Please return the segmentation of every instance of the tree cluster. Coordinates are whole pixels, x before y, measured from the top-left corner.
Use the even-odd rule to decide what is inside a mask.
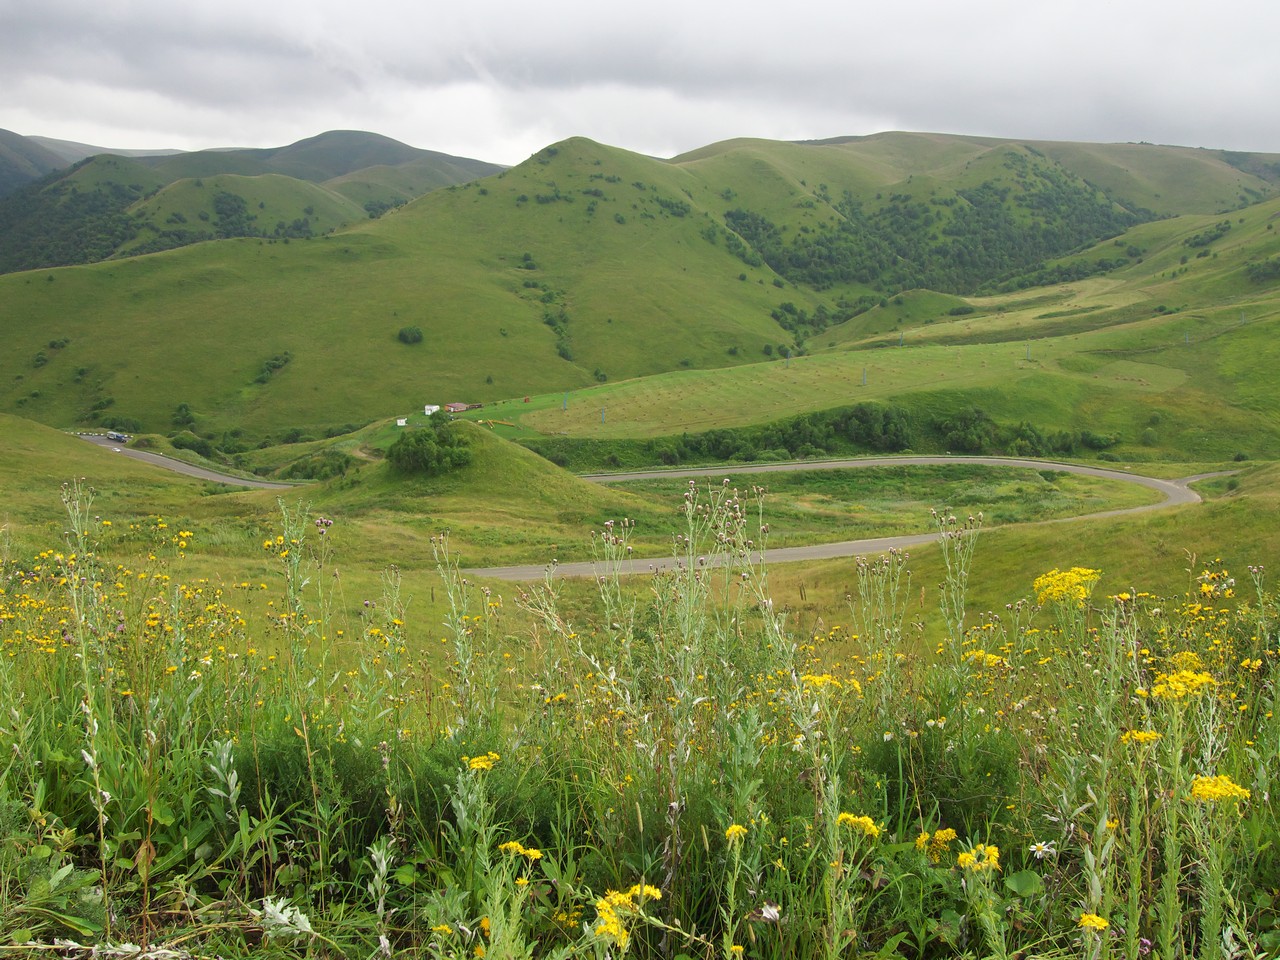
[[[438,475],[470,463],[471,453],[464,437],[452,425],[447,415],[439,411],[429,418],[429,422],[425,427],[409,429],[392,444],[387,453],[387,459],[394,469],[404,474]]]

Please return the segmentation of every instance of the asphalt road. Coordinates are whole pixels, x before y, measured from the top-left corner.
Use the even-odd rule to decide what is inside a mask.
[[[131,449],[102,435],[88,434],[79,434],[81,438],[95,444],[109,449],[122,455],[170,470],[177,473],[213,482],[248,488],[275,489],[287,489],[296,486],[290,483],[250,479],[225,474],[158,454],[140,450]]]
[[[1059,523],[1139,513],[1201,502],[1201,498],[1189,485],[1197,481],[1234,472],[1205,473],[1171,480],[1136,475],[1127,471],[1042,460],[973,456],[907,456],[806,461],[725,467],[709,467],[583,475],[583,479],[599,483],[606,483],[661,478],[734,478],[764,473],[863,468],[881,466],[918,466],[964,464],[1057,471],[1134,483],[1162,493],[1164,500],[1155,503],[1042,522]],[[931,533],[835,542],[768,550],[770,563],[875,555],[893,549],[903,549],[935,541],[941,534]],[[236,477],[149,452],[130,449],[101,435],[80,435],[83,439],[125,455],[178,473],[213,482],[250,488],[287,489],[295,484]],[[541,580],[548,572],[545,563],[470,569],[462,571],[470,576],[518,582]],[[679,563],[674,557],[640,558],[620,562],[616,569],[619,574],[653,573]],[[553,569],[557,577],[594,577],[604,572],[593,561],[557,563]],[[707,556],[706,566],[718,566],[723,557]]]
[[[911,466],[967,464],[1056,471],[1131,482],[1160,492],[1165,499],[1156,503],[1043,522],[1058,523],[1139,513],[1201,502],[1200,496],[1189,486],[1196,481],[1233,472],[1207,473],[1171,480],[1135,475],[1126,471],[1041,460],[971,456],[918,456],[845,459],[724,467],[715,467],[584,475],[584,479],[602,483],[659,478],[739,478],[758,473],[862,468],[878,466]],[[891,549],[903,549],[935,541],[941,534],[932,533],[846,541],[768,550],[769,563],[840,558],[883,553]],[[509,581],[539,581],[547,574],[547,564],[467,569],[466,575]],[[619,574],[653,573],[679,563],[674,557],[633,559],[619,563],[616,569]],[[554,571],[556,577],[595,577],[605,572],[595,562],[587,561],[555,564]],[[707,556],[706,566],[715,566],[724,561],[722,557]]]

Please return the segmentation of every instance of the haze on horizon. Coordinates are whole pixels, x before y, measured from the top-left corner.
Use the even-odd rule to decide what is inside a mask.
[[[552,0],[536,6],[505,1],[445,8],[393,0],[346,6],[331,0],[175,4],[149,0],[118,4],[51,0],[0,6],[0,129],[121,149],[279,146],[332,129],[367,129],[415,146],[514,165],[547,144],[575,135],[663,158],[727,138],[812,139],[900,130],[1077,141],[1137,141],[1280,153],[1280,112],[1273,106],[1280,75],[1273,39],[1280,29],[1280,6],[1268,0],[1227,0],[1214,6],[1085,0],[1073,5],[987,0],[911,0],[869,8],[828,0],[758,11],[719,0],[685,3],[662,0],[634,9]]]

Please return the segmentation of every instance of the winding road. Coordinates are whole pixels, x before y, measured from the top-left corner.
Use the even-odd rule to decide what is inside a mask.
[[[1201,498],[1190,486],[1197,481],[1235,473],[1231,471],[1204,473],[1171,480],[1135,475],[1126,471],[1044,460],[978,456],[902,456],[804,461],[780,463],[640,471],[582,475],[582,479],[601,484],[661,478],[740,477],[763,473],[848,469],[890,466],[928,466],[962,464],[1056,471],[1133,483],[1161,493],[1164,499],[1154,503],[1041,522],[1060,523],[1139,513],[1201,502]],[[941,534],[932,533],[862,539],[768,550],[768,558],[771,563],[871,555],[937,541]],[[192,477],[235,486],[269,489],[288,489],[297,484],[237,477],[145,451],[133,450],[100,435],[81,434],[81,438],[141,461]],[[548,569],[544,563],[471,569],[462,571],[470,576],[509,581],[533,581],[543,579]],[[623,560],[615,567],[619,574],[653,573],[678,564],[674,557]],[[594,561],[554,564],[556,577],[596,577],[601,571]],[[723,558],[708,556],[708,566],[716,566]]]
[[[230,475],[147,451],[131,449],[126,446],[103,435],[93,434],[77,434],[80,438],[128,457],[185,475],[212,482],[248,488],[273,489],[288,489],[297,485],[292,483],[251,479]]]
[[[644,471],[622,473],[583,475],[583,479],[603,483],[660,478],[709,477],[739,477],[752,474],[789,471],[851,469],[881,466],[920,466],[964,464],[1056,471],[1134,483],[1162,493],[1164,499],[1154,503],[1041,522],[1058,523],[1139,513],[1201,502],[1201,497],[1189,486],[1197,481],[1236,472],[1228,471],[1199,474],[1172,480],[1135,475],[1125,471],[1043,460],[974,456],[903,456],[794,462],[769,464]],[[933,532],[772,549],[768,551],[769,563],[839,558],[878,554],[937,541],[941,534]],[[518,565],[502,567],[475,568],[462,571],[471,576],[510,581],[540,581],[547,573],[547,565]],[[654,573],[680,563],[673,557],[658,558],[638,558],[620,562],[615,569],[620,574]],[[603,571],[594,561],[556,563],[554,570],[556,577],[595,577]],[[724,558],[708,556],[708,566],[717,566]],[[752,557],[758,563],[759,553]]]

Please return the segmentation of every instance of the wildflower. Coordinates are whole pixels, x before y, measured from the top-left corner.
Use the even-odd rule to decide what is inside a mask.
[[[1000,870],[999,859],[999,848],[993,845],[976,844],[969,851],[963,852],[957,857],[957,865],[963,869],[974,873],[993,872]]]
[[[1162,673],[1157,675],[1155,684],[1151,688],[1151,695],[1157,698],[1169,700],[1179,700],[1197,695],[1207,687],[1215,684],[1213,677],[1206,672],[1187,669],[1181,669],[1169,674]]]
[[[1099,915],[1091,913],[1083,913],[1077,923],[1080,928],[1092,931],[1099,934],[1109,928],[1109,921]]]
[[[940,863],[949,846],[950,842],[956,839],[957,834],[953,828],[943,828],[932,834],[925,832],[918,836],[915,842],[916,850],[927,851],[928,859],[933,863]]]
[[[738,841],[747,835],[748,831],[746,827],[735,823],[725,830],[725,838],[731,843]]]
[[[860,831],[864,834],[874,839],[880,835],[880,827],[868,816],[856,816],[842,811],[837,818],[837,823]]]
[[[1027,850],[1038,860],[1042,860],[1048,857],[1055,857],[1057,853],[1055,841],[1049,841],[1045,842],[1038,842],[1032,843]]]
[[[448,924],[442,923],[432,927],[431,932],[446,936],[452,935],[453,931],[451,927]]]
[[[1221,800],[1228,800],[1237,801],[1250,799],[1252,792],[1236,784],[1228,775],[1220,775],[1211,777],[1204,776],[1195,778],[1192,785],[1191,792],[1192,797],[1198,801],[1211,803]]]
[[[1079,567],[1074,567],[1067,571],[1060,571],[1056,568],[1036,579],[1033,583],[1039,605],[1060,604],[1064,606],[1083,607],[1102,573],[1098,570]]]
[[[633,899],[638,896],[641,900],[654,899],[661,899],[660,889],[647,884],[635,884],[626,892],[611,890],[596,902],[597,924],[594,930],[596,935],[610,940],[621,949],[625,949],[630,937],[629,933],[623,920],[624,916],[637,910],[638,906]]]
[[[484,756],[472,757],[463,756],[462,761],[468,764],[469,769],[473,770],[488,771],[493,769],[494,765],[498,762],[500,758],[498,754],[491,751]]]
[[[730,947],[730,951],[734,957],[742,957],[745,950],[744,946],[737,944],[735,944]]]
[[[1130,730],[1121,735],[1121,743],[1134,743],[1142,745],[1149,745],[1161,739],[1162,734],[1152,731]]]

